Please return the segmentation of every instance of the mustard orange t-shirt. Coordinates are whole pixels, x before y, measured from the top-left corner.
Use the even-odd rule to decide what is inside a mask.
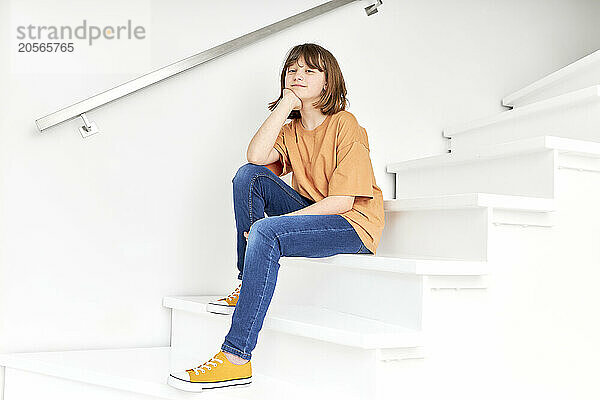
[[[370,158],[369,144],[366,130],[360,126],[353,114],[344,110],[328,116],[319,126],[312,130],[305,130],[299,119],[294,119],[283,126],[274,144],[274,148],[279,152],[282,171],[278,176],[283,176],[292,171],[292,187],[300,194],[317,202],[329,196],[341,195],[356,196],[352,209],[341,214],[353,227],[365,246],[375,255],[384,226],[384,206],[382,192],[376,183]]]

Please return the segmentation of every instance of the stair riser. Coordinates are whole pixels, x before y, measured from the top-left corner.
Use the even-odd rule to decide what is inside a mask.
[[[552,198],[554,194],[554,187],[555,155],[553,150],[548,150],[491,159],[483,159],[457,165],[442,165],[424,168],[414,168],[406,170],[401,170],[396,173],[396,198],[412,197],[473,192],[482,192],[498,194]]]
[[[377,251],[387,255],[402,254],[403,256],[443,258],[478,261],[487,261],[488,234],[490,214],[487,208],[471,208],[469,209],[443,210],[428,210],[387,213],[386,218],[386,223],[379,246]]]
[[[272,331],[263,328],[259,334],[257,346],[252,353],[252,366],[253,372],[267,375],[280,380],[296,383],[300,382],[313,388],[327,387],[344,396],[357,396],[364,399],[375,390],[377,365],[376,350],[365,350]],[[171,369],[189,368],[207,360],[217,352],[230,328],[231,316],[224,316],[218,320],[201,314],[195,314],[183,311],[172,310]]]
[[[421,319],[420,310],[422,291],[422,276],[407,274],[346,268],[341,266],[305,263],[301,265],[286,265],[279,270],[278,279],[270,310],[276,310],[290,304],[311,305],[383,321],[420,331]]]
[[[539,101],[547,99],[564,94],[595,85],[600,85],[600,57],[597,57],[597,61],[589,64],[586,68],[580,69],[575,73],[560,80],[539,88],[529,94],[513,100],[507,103],[503,102],[504,105],[509,105],[515,107],[519,107]]]
[[[452,151],[461,151],[480,146],[495,144],[543,135],[553,135],[567,138],[600,142],[600,101],[594,101],[575,104],[566,108],[554,108],[520,117],[514,111],[505,111],[511,115],[515,115],[515,118],[506,119],[495,123],[455,134],[447,133],[446,136],[452,136],[450,143]]]
[[[484,329],[486,325],[489,312],[488,305],[489,290],[494,290],[493,273],[490,282],[491,288],[442,289],[434,288],[426,290],[424,296],[423,319],[424,331],[427,342],[425,358],[429,360],[442,359],[451,359],[461,355],[465,356],[472,351],[477,354],[486,338],[474,334]]]

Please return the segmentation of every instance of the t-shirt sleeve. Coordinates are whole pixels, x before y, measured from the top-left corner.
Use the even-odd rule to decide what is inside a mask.
[[[354,141],[337,149],[337,165],[329,181],[328,194],[330,196],[340,195],[373,197],[372,174],[372,166],[369,154],[369,150],[361,141]]]
[[[284,125],[280,131],[278,136],[274,144],[274,148],[279,152],[280,158],[280,162],[282,166],[282,172],[277,176],[283,176],[287,174],[292,171],[290,162],[289,155],[285,142],[285,137],[286,125]]]

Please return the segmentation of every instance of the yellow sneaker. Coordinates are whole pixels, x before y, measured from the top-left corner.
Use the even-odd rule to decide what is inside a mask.
[[[221,314],[233,314],[236,305],[239,297],[241,286],[241,282],[236,289],[228,296],[208,303],[205,309],[209,312]]]
[[[167,383],[171,386],[183,390],[193,392],[199,392],[205,389],[218,388],[233,386],[247,385],[252,382],[252,374],[251,361],[241,365],[237,365],[230,362],[221,350],[212,359],[197,367],[183,371],[170,373]]]

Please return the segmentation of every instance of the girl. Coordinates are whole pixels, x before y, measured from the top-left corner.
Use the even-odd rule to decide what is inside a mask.
[[[345,110],[347,101],[345,83],[337,61],[330,52],[317,44],[306,43],[294,47],[289,51],[281,73],[281,90],[279,98],[268,106],[272,112],[249,143],[247,154],[248,163],[239,168],[232,181],[235,219],[237,230],[237,257],[238,279],[242,281],[232,294],[207,305],[207,311],[233,315],[230,329],[219,352],[210,360],[195,368],[169,375],[169,384],[184,390],[197,391],[208,388],[251,384],[251,353],[255,346],[276,285],[280,257],[326,257],[341,253],[358,253],[375,254],[384,225],[383,197],[374,176],[370,158],[367,133],[358,123],[354,115]],[[279,177],[293,171],[291,187]],[[287,118],[292,120],[284,125]]]

